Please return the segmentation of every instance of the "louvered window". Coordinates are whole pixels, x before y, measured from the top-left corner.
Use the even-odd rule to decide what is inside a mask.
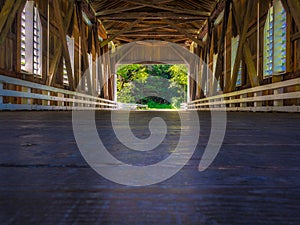
[[[286,16],[286,12],[280,0],[275,0],[272,7],[270,7],[264,29],[264,78],[272,75],[281,74],[286,72],[286,43],[287,45],[286,36],[287,31]]]
[[[39,14],[38,10],[35,6],[34,1],[27,1],[27,2],[21,15],[21,70],[28,73],[31,73],[37,76],[42,76],[42,28]]]
[[[239,42],[239,35],[237,36],[232,38],[231,45],[231,76],[233,75],[233,71],[234,65],[236,59],[237,53]],[[236,86],[241,86],[242,84],[242,62],[240,62],[240,65],[237,76]]]
[[[70,57],[72,72],[72,76],[74,73],[74,55],[75,57],[74,52],[74,38],[71,37],[67,35],[66,39],[69,53]],[[63,84],[67,86],[69,85],[68,74],[67,75],[67,70],[65,62],[65,59],[63,59]]]

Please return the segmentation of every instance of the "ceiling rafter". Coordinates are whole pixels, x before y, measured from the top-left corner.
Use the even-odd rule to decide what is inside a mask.
[[[117,14],[105,15],[98,15],[98,18],[102,20],[106,20],[123,19],[136,19],[142,17],[153,20],[163,18],[174,19],[178,19],[178,18],[186,20],[186,19],[195,20],[204,20],[208,18],[206,16],[192,15],[183,13],[165,12],[149,12],[145,11],[141,12],[129,12],[125,11],[125,12]]]
[[[137,24],[141,22],[144,18],[141,18],[137,20],[130,24],[129,26],[125,27],[116,34],[113,35],[101,43],[101,47],[104,47],[105,46],[111,41],[125,32],[131,29]]]
[[[144,8],[144,6],[140,6],[141,5],[137,6],[123,7],[122,7],[110,9],[105,10],[97,12],[96,15],[97,16],[107,15],[120,13],[123,12],[137,9]]]
[[[200,38],[199,32],[205,25],[206,21],[221,10],[219,6],[225,0],[88,0],[90,5],[98,19],[106,30],[107,38],[99,46],[104,46],[110,41],[115,40],[118,45],[120,45],[138,40],[168,40],[174,43],[187,46],[188,47],[194,40],[199,46],[203,46]]]
[[[179,31],[181,33],[185,35],[190,39],[199,45],[199,46],[203,46],[203,42],[192,35],[188,33],[182,28],[177,25],[171,21],[169,20],[162,20],[171,26],[172,27]]]
[[[122,0],[136,5],[148,6],[147,7],[163,10],[174,12],[190,14],[195,15],[205,16],[209,17],[211,14],[211,13],[207,11],[208,12],[198,10],[194,10],[190,9],[179,8],[161,5],[152,1],[152,2],[140,0]]]

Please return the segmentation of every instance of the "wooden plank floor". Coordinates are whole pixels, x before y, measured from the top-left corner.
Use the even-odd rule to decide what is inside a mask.
[[[15,224],[94,224],[135,225],[160,224],[231,225],[240,224],[255,225],[259,224],[274,225],[300,224],[300,114],[268,113],[228,113],[228,127],[223,145],[215,161],[205,172],[198,172],[197,168],[209,135],[210,125],[210,113],[199,113],[201,128],[200,139],[195,153],[190,161],[178,174],[164,182],[146,187],[129,187],[113,183],[103,178],[90,168],[80,154],[73,135],[70,112],[0,112],[0,224],[6,225]],[[109,123],[110,112],[98,112],[96,116],[98,128],[112,154],[126,162],[149,164],[156,162],[166,157],[177,142],[176,137],[180,126],[176,112],[140,112],[132,113],[131,124],[136,135],[142,137],[147,135],[148,130],[142,127],[144,119],[154,115],[164,117],[170,127],[171,134],[157,151],[144,157],[135,152],[123,149],[116,139]]]

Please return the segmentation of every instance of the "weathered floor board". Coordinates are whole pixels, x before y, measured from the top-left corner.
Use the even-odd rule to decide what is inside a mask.
[[[300,114],[268,113],[228,113],[228,127],[222,148],[213,164],[204,172],[197,172],[198,164],[209,135],[210,117],[208,113],[199,113],[201,122],[201,131],[199,143],[196,151],[189,163],[175,176],[162,183],[145,187],[129,187],[116,184],[104,179],[89,167],[80,154],[73,135],[70,112],[0,112],[0,224],[98,224],[135,225],[160,224],[231,225],[240,224],[255,225],[259,224],[276,225],[300,224]],[[169,135],[157,151],[144,157],[125,149],[118,143],[109,123],[110,112],[98,112],[96,116],[98,128],[112,154],[126,162],[149,164],[165,158],[177,143],[178,129],[178,116],[176,112],[140,112],[132,113],[131,126],[138,137],[146,137],[150,132],[142,126],[145,119],[154,115],[164,117],[170,126]]]

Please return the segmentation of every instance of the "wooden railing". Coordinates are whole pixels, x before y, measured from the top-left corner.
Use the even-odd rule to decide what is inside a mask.
[[[88,110],[117,109],[117,103],[106,99],[100,98],[85,94],[66,90],[47,86],[22,80],[4,76],[0,75],[0,110]]]
[[[299,78],[289,80],[271,84],[260,86],[239,91],[218,95],[197,100],[187,103],[187,109],[206,110],[216,110],[239,111],[267,111],[290,112],[300,112],[300,78]]]

